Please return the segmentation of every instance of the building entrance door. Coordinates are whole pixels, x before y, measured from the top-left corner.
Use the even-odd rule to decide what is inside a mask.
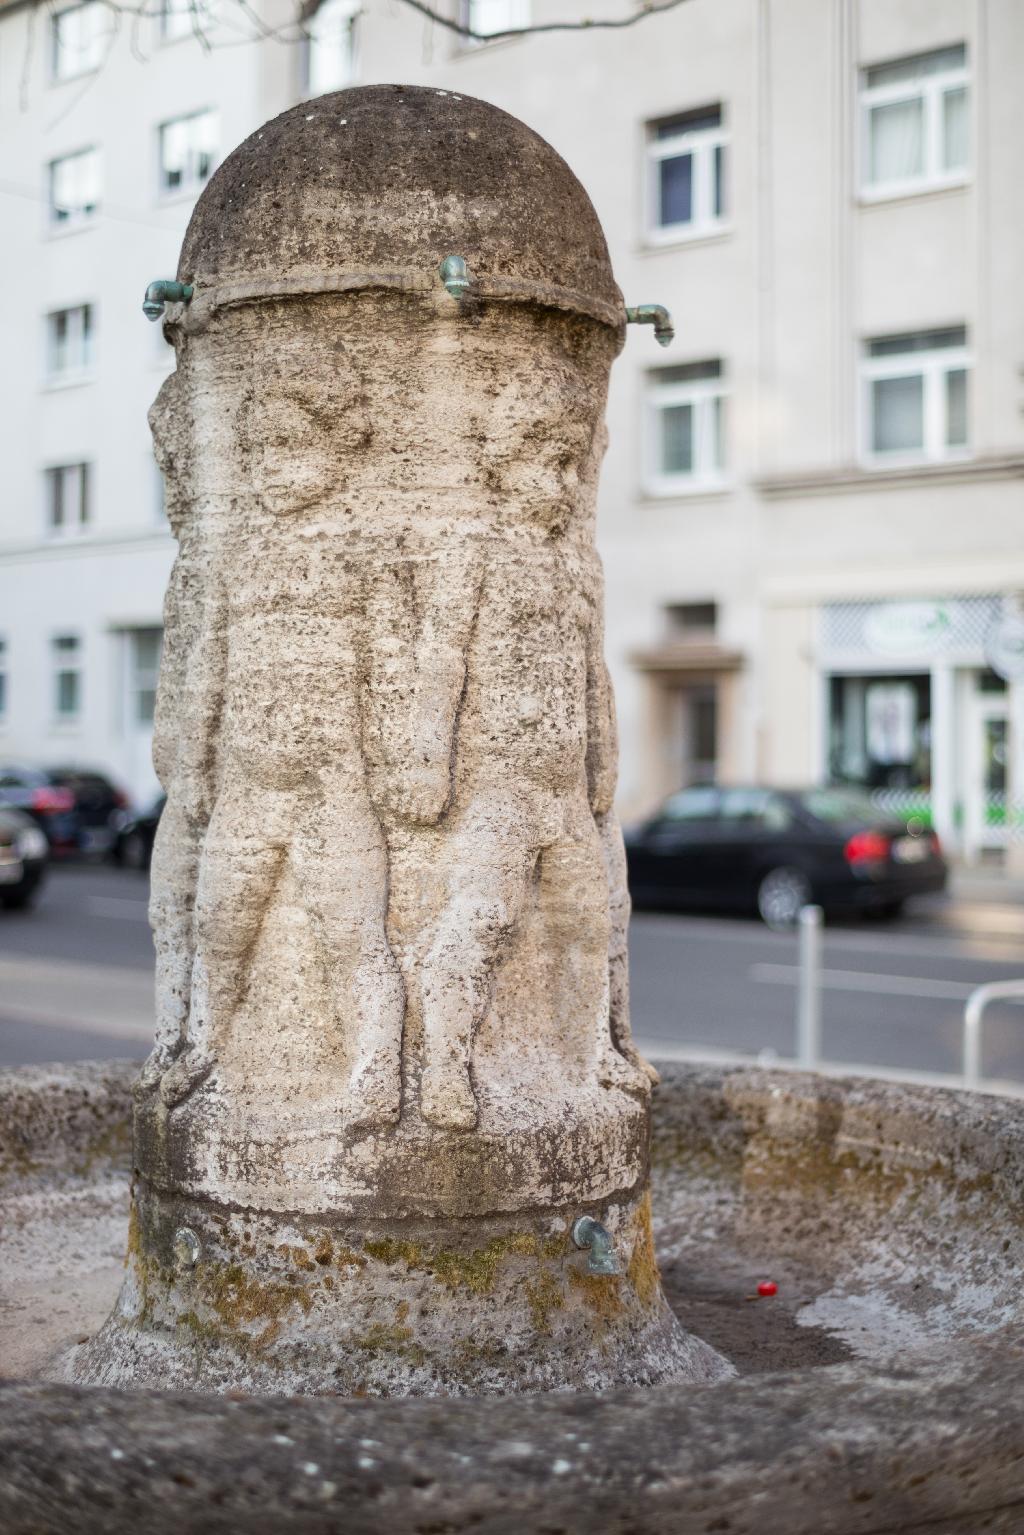
[[[1006,695],[979,693],[968,700],[965,765],[964,828],[964,856],[968,862],[976,862],[987,850],[1005,848],[1008,841],[1008,807],[1009,725]]]
[[[681,690],[682,719],[681,742],[681,770],[679,782],[684,787],[696,784],[714,783],[717,777],[718,755],[718,709],[717,689],[714,683],[691,685]]]

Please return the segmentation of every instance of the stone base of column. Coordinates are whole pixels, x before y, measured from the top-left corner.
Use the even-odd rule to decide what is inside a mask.
[[[125,1283],[115,1311],[96,1337],[66,1354],[56,1367],[60,1378],[78,1383],[207,1391],[356,1396],[460,1395],[561,1390],[595,1391],[673,1381],[711,1382],[734,1372],[718,1352],[683,1329],[664,1301],[652,1245],[648,1193],[634,1191],[597,1208],[542,1212],[490,1219],[345,1222],[234,1209],[156,1191],[140,1182],[135,1191]],[[593,1215],[612,1233],[620,1274],[594,1274],[570,1235],[573,1222],[581,1214]]]

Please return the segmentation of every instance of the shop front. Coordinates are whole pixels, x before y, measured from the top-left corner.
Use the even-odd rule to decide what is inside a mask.
[[[863,601],[826,604],[820,612],[818,667],[823,689],[824,734],[821,773],[826,780],[866,787],[880,808],[934,825],[948,848],[969,862],[1004,861],[1009,852],[1019,859],[1024,843],[1024,763],[1021,759],[1024,730],[1024,654],[1010,641],[1020,620],[1015,598],[992,594],[905,601]]]

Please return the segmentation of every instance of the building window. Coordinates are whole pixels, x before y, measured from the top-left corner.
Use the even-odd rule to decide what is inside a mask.
[[[157,627],[128,630],[128,727],[150,726],[153,722],[162,643],[162,629]]]
[[[97,211],[100,195],[100,155],[97,149],[87,149],[52,161],[49,168],[49,208],[51,226],[63,228],[76,227],[88,222]]]
[[[113,37],[116,18],[113,10],[100,0],[87,0],[87,2],[56,11],[50,20],[50,57],[51,75],[54,80],[66,80],[98,69],[103,62],[109,42]]]
[[[218,120],[216,112],[205,110],[164,123],[159,130],[159,183],[161,194],[198,193],[211,175],[216,159],[218,135]]]
[[[306,20],[306,93],[312,97],[351,86],[355,76],[355,38],[358,0],[323,0]]]
[[[718,618],[717,604],[713,601],[671,603],[665,607],[665,615],[671,638],[693,644],[713,643],[716,637]]]
[[[8,676],[7,641],[5,637],[0,636],[0,722],[6,717],[8,702]]]
[[[965,47],[961,45],[867,69],[861,75],[862,151],[862,191],[868,196],[891,196],[962,182],[967,172],[969,156],[968,83]]]
[[[529,0],[460,0],[459,19],[462,25],[470,29],[476,36],[472,38],[464,38],[463,42],[471,46],[486,38],[525,28],[530,24]]]
[[[59,382],[77,379],[88,373],[92,366],[94,355],[94,334],[93,305],[86,304],[50,313],[46,318],[46,375],[49,382]]]
[[[48,534],[52,537],[72,537],[86,531],[90,517],[90,466],[87,462],[49,468],[45,471],[46,489],[46,521]]]
[[[961,326],[906,335],[878,338],[867,343],[863,363],[866,432],[865,453],[870,462],[887,462],[939,460],[965,456],[968,451],[968,359],[965,328]]]
[[[194,17],[197,24],[206,22],[207,7],[201,4],[196,6],[193,0],[162,0],[159,10],[159,35],[162,42],[170,42],[195,34]]]
[[[726,138],[719,106],[655,122],[649,126],[647,149],[648,171],[648,237],[656,243],[713,232],[724,222],[726,211]]]
[[[670,495],[693,490],[713,488],[723,483],[725,460],[725,388],[720,360],[655,370],[648,377],[648,490],[654,495]]]
[[[62,634],[53,637],[51,652],[53,668],[53,694],[55,715],[58,720],[69,721],[77,718],[80,713],[82,697],[81,641],[79,636],[72,634]]]
[[[688,685],[679,691],[680,714],[677,718],[678,746],[680,757],[680,782],[684,785],[713,784],[717,778],[718,743],[719,739],[718,690],[714,683]]]

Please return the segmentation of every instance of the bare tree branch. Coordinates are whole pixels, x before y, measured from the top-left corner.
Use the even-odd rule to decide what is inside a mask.
[[[485,33],[480,33],[453,17],[448,17],[433,8],[423,0],[402,0],[402,2],[437,24],[471,40],[485,42],[519,36],[548,33],[606,29],[620,29],[632,26],[648,17],[672,10],[683,4],[687,0],[660,0],[659,4],[650,0],[644,0],[635,11],[625,17],[545,23]]]
[[[189,0],[189,16],[191,29],[195,38],[205,52],[209,53],[212,49],[211,42],[202,24],[198,0]]]
[[[19,109],[23,112],[27,111],[37,24],[37,8],[33,7],[27,19],[26,41],[19,81]]]
[[[206,0],[186,0],[191,32],[205,53],[267,40],[287,45],[310,40],[310,25],[318,7],[316,0],[295,0],[293,18],[274,27],[261,19],[251,0],[222,0],[218,14],[211,15]],[[427,0],[398,0],[433,23],[467,40],[483,43],[514,37],[549,33],[623,29],[685,4],[688,0],[643,0],[627,15],[604,19],[585,17],[579,20],[548,22],[484,33],[479,32],[455,15],[446,15]],[[107,41],[108,57],[124,17],[131,17],[130,49],[137,62],[148,62],[141,44],[140,30],[144,20],[157,18],[164,12],[165,0],[103,0],[105,8],[112,13],[115,21]],[[55,0],[43,0],[31,5],[19,86],[20,109],[25,111],[33,61],[36,15],[40,10],[52,17]],[[54,121],[61,121],[96,77],[91,72],[81,89]],[[229,20],[225,12],[235,8],[239,19],[253,31],[244,31]],[[210,35],[223,26],[237,35],[227,38]]]

